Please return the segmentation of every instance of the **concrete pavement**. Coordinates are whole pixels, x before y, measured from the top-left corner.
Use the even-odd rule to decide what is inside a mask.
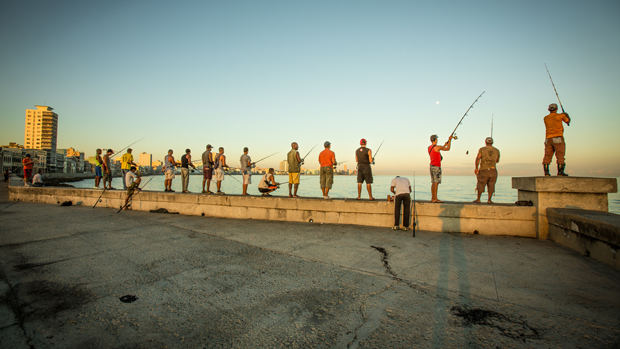
[[[323,348],[420,347],[424,348],[459,347],[481,348],[620,347],[620,271],[546,240],[422,232],[412,239],[411,232],[393,231],[388,228],[228,219],[136,212],[117,212],[113,209],[16,202],[9,202],[4,185],[0,190],[0,348],[209,348],[228,347],[249,348],[306,347]],[[138,297],[134,303],[123,303],[118,299],[126,294]]]

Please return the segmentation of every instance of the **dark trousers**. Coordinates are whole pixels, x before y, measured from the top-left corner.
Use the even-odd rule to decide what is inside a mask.
[[[403,219],[403,226],[405,227],[409,226],[410,217],[411,199],[409,193],[400,194],[395,196],[394,203],[394,210],[395,220],[394,226],[399,226],[400,220],[400,214],[401,206],[404,206]]]

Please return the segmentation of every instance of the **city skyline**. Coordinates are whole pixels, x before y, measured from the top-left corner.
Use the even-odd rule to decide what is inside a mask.
[[[618,1],[603,1],[594,5],[553,1],[508,3],[455,2],[415,4],[407,1],[286,3],[281,1],[171,4],[157,0],[143,6],[136,3],[107,4],[67,2],[59,5],[38,1],[8,3],[0,15],[0,31],[14,34],[0,37],[3,53],[0,57],[0,143],[19,142],[25,134],[23,112],[35,105],[50,105],[58,114],[58,149],[74,147],[92,157],[96,148],[105,146],[116,151],[144,137],[132,147],[135,153],[147,152],[160,161],[171,147],[178,156],[190,147],[194,155],[201,154],[207,144],[225,147],[227,156],[236,162],[246,145],[253,159],[282,151],[260,165],[278,168],[293,141],[298,142],[302,156],[316,144],[320,145],[307,157],[307,167],[315,168],[322,143],[329,140],[338,160],[354,166],[354,152],[363,137],[373,151],[385,140],[373,170],[377,174],[427,173],[429,136],[436,133],[443,144],[476,96],[486,91],[459,127],[451,151],[444,154],[443,170],[445,175],[472,175],[476,153],[490,134],[493,115],[493,135],[500,154],[499,175],[541,175],[546,108],[557,100],[544,64],[549,68],[562,102],[573,121],[565,130],[568,174],[586,176],[620,176],[620,150],[613,146],[603,152],[593,150],[592,142],[613,141],[620,119],[612,104],[618,94],[620,44],[614,34],[620,31]],[[161,18],[165,25],[152,27],[148,18]],[[53,18],[62,25],[46,26],[47,18]],[[557,24],[567,21],[578,24],[569,26]],[[22,17],[32,20],[24,27]]]

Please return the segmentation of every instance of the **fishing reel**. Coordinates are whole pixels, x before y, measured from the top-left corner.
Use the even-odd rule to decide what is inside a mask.
[[[456,134],[454,134],[453,137],[454,140],[457,140],[458,138]]]

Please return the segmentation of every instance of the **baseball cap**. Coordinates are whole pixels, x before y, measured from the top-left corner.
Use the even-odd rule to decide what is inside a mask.
[[[360,141],[360,145],[368,144],[367,143],[367,142],[365,138],[362,138]]]
[[[438,139],[438,136],[436,135],[432,135],[430,138],[431,142],[432,142]]]
[[[551,110],[556,110],[558,109],[558,105],[554,103],[553,103],[549,105],[548,110],[553,111]]]
[[[209,144],[207,144],[206,148],[209,149],[214,148]]]
[[[324,147],[327,147],[331,145],[332,144],[328,141],[327,140],[324,144]]]
[[[488,137],[485,139],[485,143],[493,144],[493,140],[492,137]]]

